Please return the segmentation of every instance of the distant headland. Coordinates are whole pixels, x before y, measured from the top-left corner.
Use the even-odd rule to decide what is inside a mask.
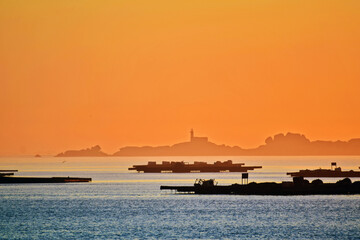
[[[207,137],[198,137],[194,135],[194,130],[190,131],[190,141],[179,143],[169,146],[144,146],[140,147],[136,146],[129,146],[121,148],[118,151],[111,155],[104,153],[98,145],[91,148],[79,150],[72,150],[56,155],[58,157],[94,156],[181,156],[299,156],[344,155],[360,155],[360,138],[352,139],[348,141],[311,141],[301,134],[293,133],[289,133],[285,134],[281,133],[271,137],[266,138],[265,144],[251,149],[244,149],[238,146],[234,146],[220,145],[210,142]]]

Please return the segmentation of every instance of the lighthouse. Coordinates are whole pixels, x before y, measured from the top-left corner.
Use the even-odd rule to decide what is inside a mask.
[[[205,143],[208,142],[208,138],[206,137],[195,137],[194,135],[194,131],[195,130],[191,129],[190,134],[190,142],[199,142],[197,143],[201,142]]]

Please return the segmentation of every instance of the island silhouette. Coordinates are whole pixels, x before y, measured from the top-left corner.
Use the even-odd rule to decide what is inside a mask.
[[[109,155],[101,151],[101,147],[98,145],[89,148],[78,150],[69,150],[62,153],[57,154],[56,157],[89,157],[93,156],[94,157],[98,157],[109,156]]]
[[[244,149],[238,146],[219,145],[209,141],[207,137],[198,137],[194,135],[194,131],[190,130],[190,141],[178,143],[170,146],[129,146],[123,147],[113,154],[108,154],[101,151],[101,147],[98,145],[90,148],[78,150],[71,150],[55,155],[58,157],[88,157],[92,156],[96,157],[103,156],[295,156],[348,155],[360,155],[360,138],[352,139],[348,141],[311,141],[302,134],[294,133],[290,133],[285,134],[281,133],[265,139],[265,144],[251,149]]]

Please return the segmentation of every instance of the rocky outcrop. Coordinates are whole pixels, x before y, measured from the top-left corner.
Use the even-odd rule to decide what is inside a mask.
[[[57,154],[56,157],[98,157],[107,156],[109,155],[101,151],[101,147],[98,145],[89,148],[78,150],[69,150],[62,153]]]

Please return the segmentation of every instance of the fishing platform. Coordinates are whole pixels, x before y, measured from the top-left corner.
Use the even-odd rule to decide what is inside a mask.
[[[352,170],[348,171],[343,171],[339,166],[338,168],[336,162],[332,162],[331,165],[331,169],[319,169],[311,170],[307,169],[305,170],[301,170],[297,172],[290,172],[286,173],[292,177],[329,177],[334,178],[353,177],[360,177],[360,171],[354,171]],[[334,170],[333,168],[334,165]]]
[[[59,183],[80,182],[89,182],[93,180],[90,178],[67,177],[13,177],[14,173],[14,172],[18,172],[18,170],[0,170],[0,184],[22,183]]]
[[[258,183],[252,182],[248,184],[217,185],[214,179],[207,180],[201,179],[196,180],[193,186],[160,186],[160,190],[174,190],[180,193],[207,194],[220,194],[243,195],[325,195],[348,194],[360,194],[360,181],[352,182],[348,177],[335,183],[324,183],[319,179],[310,182],[302,177],[294,177],[292,182],[284,182],[280,183],[270,182]]]
[[[181,173],[204,172],[245,172],[259,168],[262,168],[262,166],[247,166],[243,163],[233,163],[231,159],[223,162],[217,161],[212,164],[208,164],[207,162],[202,162],[196,161],[192,164],[182,161],[162,161],[161,165],[153,161],[149,161],[147,165],[132,165],[134,166],[127,169],[130,170],[135,170],[139,172],[148,173]]]

